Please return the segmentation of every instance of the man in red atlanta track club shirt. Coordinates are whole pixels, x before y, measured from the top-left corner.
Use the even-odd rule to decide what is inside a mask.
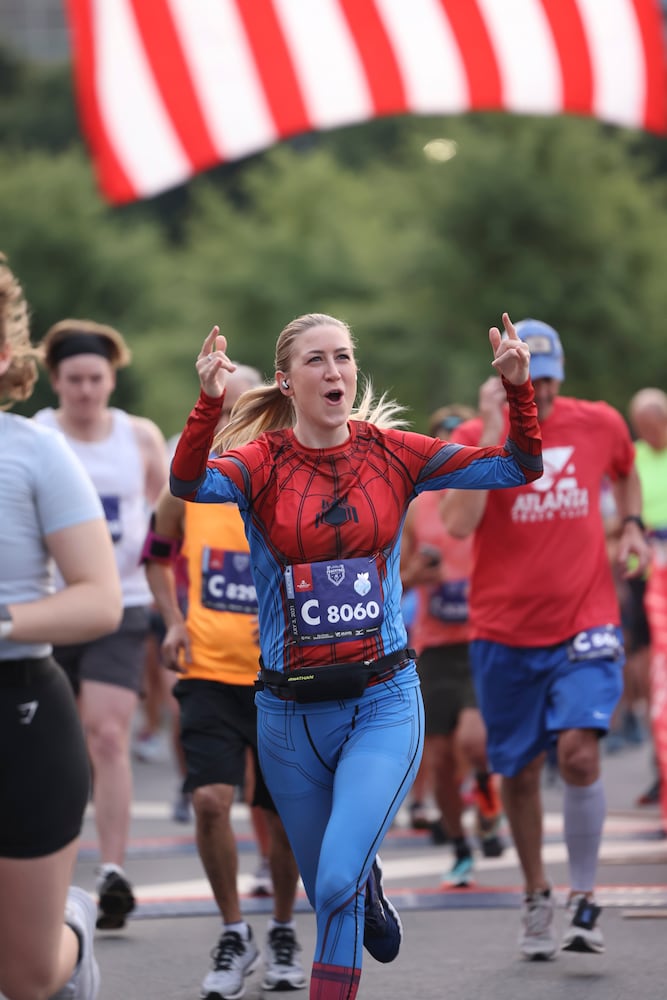
[[[593,891],[606,804],[600,773],[599,737],[605,734],[621,691],[624,660],[618,603],[607,552],[600,508],[600,488],[605,476],[611,480],[623,529],[618,556],[625,568],[632,555],[636,574],[643,571],[650,556],[640,517],[641,492],[630,434],[621,414],[604,402],[591,402],[558,395],[564,377],[563,350],[557,331],[545,323],[528,318],[515,326],[531,353],[530,367],[543,442],[544,476],[531,484],[506,491],[446,491],[440,510],[451,533],[464,537],[474,532],[474,559],[470,590],[471,660],[480,706],[488,731],[487,750],[492,770],[502,775],[505,809],[524,874],[525,892],[519,947],[525,959],[553,958],[558,950],[552,927],[555,904],[542,861],[542,815],[539,780],[546,750],[556,744],[559,770],[564,784],[564,829],[570,869],[569,915],[561,946],[566,951],[601,953],[604,948]],[[480,388],[480,418],[464,423],[455,433],[456,442],[491,446],[507,436],[507,408],[501,380],[491,378]]]

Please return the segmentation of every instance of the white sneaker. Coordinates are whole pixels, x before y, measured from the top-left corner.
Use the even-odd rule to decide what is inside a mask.
[[[211,954],[213,959],[212,968],[203,981],[200,993],[201,1000],[236,1000],[244,995],[245,989],[245,979],[258,965],[260,958],[250,927],[248,927],[248,939],[244,940],[238,932],[229,930],[223,931],[217,945]]]
[[[553,958],[558,950],[552,928],[555,905],[551,892],[548,888],[544,891],[536,891],[529,894],[524,899],[521,918],[523,926],[519,936],[519,944],[521,955],[528,960],[549,960]]]
[[[294,929],[287,927],[275,926],[268,933],[264,957],[265,965],[265,971],[262,986],[262,990],[278,990],[282,991],[301,989],[307,985],[307,979],[298,956],[301,948],[297,941]]]
[[[162,737],[156,733],[137,736],[132,743],[132,751],[134,758],[143,763],[154,763],[163,762],[165,755],[165,746]]]
[[[564,934],[561,948],[566,951],[601,954],[605,951],[604,941],[601,930],[595,924],[602,909],[583,894],[576,894],[568,901],[567,910],[571,917],[571,921]]]
[[[93,944],[96,916],[96,904],[90,894],[78,887],[73,886],[69,889],[65,912],[65,922],[79,935],[80,947],[80,958],[68,982],[54,996],[50,1000],[97,1000],[100,983],[100,974],[98,965],[94,955]]]

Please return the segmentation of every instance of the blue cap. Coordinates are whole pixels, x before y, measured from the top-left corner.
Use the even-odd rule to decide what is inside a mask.
[[[542,378],[555,379],[559,381],[564,381],[564,353],[558,333],[554,328],[543,322],[535,319],[527,318],[515,324],[516,332],[520,339],[528,345],[531,354],[530,363],[530,377],[533,382]]]

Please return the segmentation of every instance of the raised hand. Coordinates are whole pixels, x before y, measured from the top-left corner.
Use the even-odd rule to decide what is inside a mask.
[[[489,338],[494,354],[493,367],[509,382],[516,385],[524,384],[529,376],[530,351],[526,344],[519,338],[515,328],[510,319],[509,315],[505,312],[502,316],[505,336],[502,334],[498,327],[492,327],[489,331]]]
[[[202,389],[209,397],[218,398],[224,393],[226,384],[227,374],[234,371],[237,367],[229,359],[226,354],[227,342],[225,337],[220,334],[219,328],[216,324],[212,329],[204,342],[196,362],[196,368]]]

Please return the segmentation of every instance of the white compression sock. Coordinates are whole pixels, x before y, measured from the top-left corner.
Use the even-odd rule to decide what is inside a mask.
[[[593,784],[584,787],[565,784],[563,808],[564,818],[564,835],[569,858],[570,876],[570,886],[573,891],[592,892],[595,882],[599,850],[606,811],[606,798],[602,781],[599,777]]]

